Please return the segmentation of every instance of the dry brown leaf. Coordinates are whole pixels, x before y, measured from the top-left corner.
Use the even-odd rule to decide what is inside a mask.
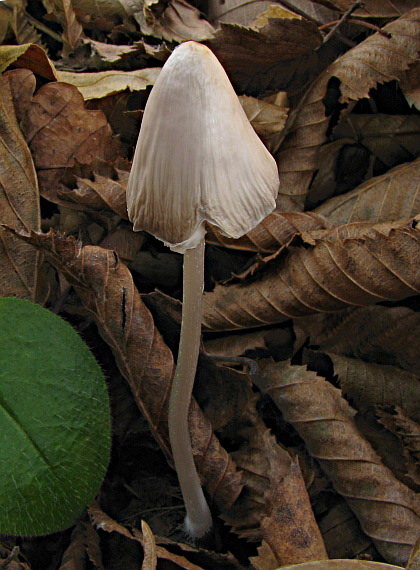
[[[418,110],[420,110],[420,83],[419,79],[420,75],[420,62],[417,62],[410,66],[401,82],[400,86],[409,105],[416,108]]]
[[[98,211],[109,210],[116,213],[124,219],[128,219],[126,200],[126,187],[129,173],[116,180],[106,177],[94,172],[94,180],[75,177],[77,182],[77,188],[60,194],[58,194],[66,200],[85,205],[90,209],[100,210]]]
[[[320,314],[295,320],[296,335],[300,335],[299,330],[303,332],[304,338],[309,337],[309,344],[318,346],[322,350],[357,358],[372,362],[397,366],[414,374],[418,374],[420,367],[420,357],[418,349],[420,342],[420,324],[417,313],[406,307],[395,307],[371,306],[360,308],[352,308],[333,314]],[[409,343],[406,339],[409,330]]]
[[[139,409],[147,420],[154,436],[167,456],[171,456],[167,428],[167,409],[174,364],[172,354],[155,327],[151,314],[143,303],[127,267],[120,262],[114,252],[93,246],[80,246],[75,239],[63,237],[51,230],[48,234],[34,233],[20,238],[38,247],[75,289],[82,301],[84,306],[94,319],[102,337],[111,349],[121,372],[129,384]],[[190,429],[197,468],[210,496],[220,508],[226,508],[234,502],[241,490],[240,476],[226,451],[220,445],[212,430],[212,426],[193,399],[190,408]]]
[[[144,570],[156,570],[157,562],[156,542],[152,531],[147,523],[143,519],[141,522],[141,529],[143,537],[144,557],[141,569]]]
[[[211,22],[220,22],[246,26],[252,25],[252,21],[264,12],[268,10],[275,11],[276,17],[295,17],[297,16],[276,2],[271,2],[268,0],[253,0],[249,1],[245,0],[210,0],[208,3],[207,13]]]
[[[263,368],[263,375],[255,380],[259,388],[270,396],[282,412],[284,419],[293,425],[305,442],[308,451],[320,464],[331,480],[337,492],[343,496],[359,520],[364,531],[372,539],[378,550],[387,561],[394,564],[404,565],[407,561],[420,529],[420,501],[418,496],[395,478],[392,472],[381,463],[380,459],[368,442],[360,435],[354,422],[354,412],[342,397],[340,392],[324,379],[309,371],[303,366],[292,366],[287,362],[266,362]]]
[[[93,524],[99,529],[101,529],[109,533],[116,532],[129,539],[138,542],[145,548],[145,539],[142,534],[135,529],[131,532],[125,527],[113,519],[104,512],[97,503],[95,503],[89,507],[89,511]],[[172,562],[184,570],[203,570],[202,568],[188,561],[185,557],[174,554],[165,549],[164,547],[155,545],[155,551],[157,559],[163,558]]]
[[[270,141],[282,131],[284,127],[289,109],[278,105],[269,103],[263,100],[247,96],[240,96],[239,99],[244,110],[255,131],[271,152]]]
[[[267,542],[263,540],[261,546],[257,548],[258,553],[257,556],[250,557],[250,562],[252,563],[252,567],[256,570],[272,570],[277,566],[277,562],[274,554]]]
[[[123,91],[128,90],[132,92],[145,90],[150,85],[154,84],[160,72],[160,68],[150,68],[132,71],[104,71],[92,73],[78,73],[63,71],[58,71],[58,80],[68,84],[74,85],[83,96],[84,100],[99,99]]]
[[[330,558],[334,559],[361,558],[368,553],[374,554],[374,548],[371,541],[363,532],[357,519],[344,500],[332,506],[330,510],[320,520],[319,524],[326,546]]]
[[[420,158],[411,163],[403,164],[396,167],[382,175],[371,179],[346,194],[332,198],[315,209],[314,213],[324,216],[332,227],[347,223],[363,221],[382,222],[408,218],[420,212]]]
[[[70,542],[63,554],[59,570],[85,570],[86,566],[86,547],[85,524],[83,521],[79,520],[72,531],[71,535]]]
[[[1,214],[0,223],[5,224],[19,231],[40,230],[40,214],[39,197],[37,177],[31,155],[18,124],[13,104],[12,92],[7,74],[0,78],[0,208]],[[40,301],[43,274],[42,267],[42,256],[31,246],[26,244],[0,227],[0,296],[16,296],[34,301]]]
[[[339,384],[344,394],[348,396],[357,409],[364,411],[369,407],[379,406],[386,408],[396,406],[401,407],[409,417],[416,421],[420,421],[420,411],[419,407],[420,397],[420,377],[393,366],[365,362],[361,360],[347,357],[327,352],[334,365],[334,372],[338,377]]]
[[[250,95],[257,95],[264,91],[271,90],[277,91],[295,89],[305,84],[312,76],[316,59],[315,50],[322,44],[322,36],[317,27],[314,23],[298,17],[292,18],[269,18],[267,23],[256,29],[227,24],[223,24],[210,41],[206,42],[216,55],[223,65],[238,92]]]
[[[234,249],[253,251],[260,253],[273,253],[283,246],[288,244],[293,237],[304,232],[316,229],[322,229],[327,227],[327,222],[325,218],[311,212],[300,213],[296,212],[281,212],[277,210],[270,214],[255,228],[237,240],[226,237],[221,234],[215,226],[207,225],[206,241],[213,244]]]
[[[353,12],[355,16],[387,18],[393,18],[401,16],[418,6],[417,0],[364,0],[362,7]],[[339,11],[344,12],[353,7],[355,3],[353,0],[315,0],[315,1],[326,5]]]
[[[383,30],[392,36],[388,38],[377,33],[369,37],[339,58],[324,71],[305,94],[297,108],[290,113],[286,128],[287,134],[282,142],[276,157],[281,175],[278,207],[284,210],[302,210],[314,170],[318,167],[317,156],[320,145],[325,142],[325,135],[330,120],[326,116],[323,100],[326,94],[328,84],[333,76],[340,80],[341,102],[346,103],[351,100],[355,101],[368,96],[369,90],[379,83],[401,79],[411,63],[416,61],[420,43],[419,23],[420,15],[420,8],[413,10],[404,16],[386,25]]]
[[[388,300],[399,300],[416,294],[420,288],[418,269],[418,254],[420,231],[415,222],[410,220],[403,223],[393,224],[349,224],[330,230],[307,232],[305,244],[288,247],[284,254],[277,256],[251,278],[242,282],[216,286],[213,292],[204,294],[203,304],[204,308],[203,325],[208,330],[231,330],[265,325],[318,312],[330,312],[339,311],[349,305],[366,305]]]
[[[320,203],[335,196],[344,194],[353,189],[366,180],[367,175],[371,165],[370,154],[367,148],[360,144],[349,138],[342,138],[325,144],[320,147],[318,155],[318,167],[306,198],[305,208],[311,210]]]
[[[57,72],[53,64],[48,58],[46,53],[42,48],[37,45],[31,44],[25,44],[23,45],[12,45],[0,46],[0,72],[4,71],[11,65],[28,69],[36,74],[49,80],[57,80]]]
[[[420,486],[420,424],[409,418],[397,405],[392,412],[388,410],[377,410],[377,416],[381,424],[390,432],[395,435],[402,444],[405,462],[404,467],[408,477],[418,486]]]
[[[80,44],[84,34],[82,26],[78,21],[72,4],[72,0],[53,0],[54,8],[54,12],[63,29],[62,37],[64,45],[63,51],[63,55],[67,56],[70,52],[74,51],[75,47]],[[44,0],[44,4],[49,4],[48,0]]]
[[[127,11],[139,24],[143,34],[171,41],[181,42],[187,40],[203,41],[212,37],[214,32],[213,26],[208,22],[201,18],[199,10],[184,0],[171,0],[167,2],[160,0],[120,0]]]
[[[120,147],[113,136],[104,114],[100,111],[86,110],[82,96],[74,86],[57,82],[46,84],[38,90],[26,107],[20,125],[30,148],[37,172],[41,195],[52,201],[58,201],[57,192],[67,190],[63,180],[71,174],[73,168],[77,163],[90,164],[98,160],[112,160],[117,157]],[[19,93],[14,93],[15,99]]]
[[[243,475],[244,491],[230,509],[225,509],[222,518],[231,526],[233,531],[243,538],[254,541],[265,540],[274,554],[278,564],[327,558],[325,548],[311,508],[310,502],[298,461],[283,447],[278,444],[261,419],[256,409],[256,399],[249,376],[230,368],[217,368],[208,361],[201,366],[197,399],[210,402],[206,409],[206,414],[211,420],[214,427],[223,437],[233,441],[234,449],[230,454]]]
[[[372,115],[357,114],[351,115],[339,124],[333,133],[333,139],[350,138],[367,148],[373,155],[378,160],[389,169],[403,162],[410,162],[419,155],[420,121],[420,115],[390,115],[378,113]]]

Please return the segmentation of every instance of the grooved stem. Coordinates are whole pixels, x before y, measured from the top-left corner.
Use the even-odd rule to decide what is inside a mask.
[[[184,253],[183,294],[183,302],[181,332],[178,359],[169,402],[169,434],[173,457],[187,513],[185,521],[185,528],[189,535],[196,538],[204,536],[212,526],[212,520],[210,511],[203,493],[193,458],[191,441],[188,423],[188,414],[197,366],[201,333],[202,300],[204,281],[204,250],[205,246],[203,238],[196,248],[188,250]]]

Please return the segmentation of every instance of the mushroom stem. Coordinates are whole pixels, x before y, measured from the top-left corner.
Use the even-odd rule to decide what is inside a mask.
[[[212,517],[201,487],[194,461],[188,422],[188,415],[198,358],[201,333],[202,300],[204,281],[204,252],[205,246],[204,236],[195,248],[187,250],[184,255],[183,284],[183,305],[180,341],[177,364],[169,402],[169,434],[173,457],[187,513],[185,520],[185,529],[191,537],[199,538],[205,535],[212,527]]]

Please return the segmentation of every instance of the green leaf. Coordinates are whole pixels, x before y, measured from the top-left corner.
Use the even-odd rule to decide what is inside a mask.
[[[106,471],[110,450],[110,417],[108,393],[101,369],[85,344],[69,324],[51,312],[26,300],[0,297],[0,532],[15,535],[34,535],[51,533],[71,526],[97,493]]]

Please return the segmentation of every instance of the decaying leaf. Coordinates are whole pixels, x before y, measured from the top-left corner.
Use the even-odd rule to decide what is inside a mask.
[[[4,71],[12,64],[18,67],[26,68],[43,77],[50,80],[57,80],[57,72],[52,62],[48,59],[47,55],[43,49],[37,45],[33,44],[24,44],[22,45],[12,45],[0,46],[0,72]]]
[[[334,505],[319,522],[320,529],[324,539],[330,559],[347,559],[362,558],[367,555],[377,555],[369,537],[364,534],[357,519],[344,500]]]
[[[377,34],[372,35],[332,63],[315,81],[310,89],[306,92],[297,108],[291,112],[286,126],[286,135],[277,154],[277,161],[281,175],[278,206],[284,210],[293,209],[302,209],[313,174],[317,167],[317,155],[320,145],[324,142],[329,119],[326,115],[323,100],[326,94],[329,82],[334,77],[340,81],[341,103],[356,101],[369,95],[369,90],[377,84],[402,78],[405,71],[417,59],[417,53],[420,48],[418,29],[418,21],[420,14],[420,9],[414,9],[402,17],[386,25],[383,29],[390,37]]]
[[[63,273],[69,284],[75,288],[85,307],[94,319],[102,337],[111,349],[121,372],[129,384],[139,409],[147,420],[154,436],[167,456],[171,456],[167,430],[167,409],[174,364],[172,354],[155,327],[151,315],[143,303],[127,267],[119,261],[114,252],[93,246],[81,246],[72,238],[65,238],[51,231],[47,234],[35,233],[19,237],[40,249],[54,266]],[[228,454],[223,449],[214,435],[210,424],[193,399],[190,410],[190,421],[194,452],[197,468],[211,497],[223,509],[235,501],[241,489],[240,476]]]
[[[418,486],[420,485],[420,424],[407,416],[402,409],[395,405],[395,409],[391,410],[379,409],[376,413],[379,420],[382,425],[399,439],[403,447],[403,451],[405,459],[405,469],[409,478]]]
[[[56,82],[44,85],[30,99],[24,110],[20,125],[32,154],[36,169],[41,193],[51,201],[58,201],[58,191],[66,191],[64,177],[68,177],[76,163],[89,164],[97,160],[113,160],[118,156],[119,145],[113,136],[103,112],[85,109],[83,97],[75,87],[64,83]],[[30,84],[35,89],[35,81]],[[14,93],[15,100],[19,94]],[[8,74],[16,74],[13,70]]]
[[[360,435],[353,421],[354,412],[342,397],[339,391],[322,378],[302,366],[292,366],[288,362],[274,363],[267,362],[263,369],[263,375],[257,379],[258,386],[271,397],[281,411],[285,420],[292,424],[305,441],[308,451],[320,464],[331,480],[335,488],[345,499],[358,518],[365,533],[371,537],[378,550],[388,562],[403,566],[407,561],[418,536],[420,521],[420,504],[419,497],[396,479],[391,471],[383,465],[380,459],[368,442]]]
[[[283,246],[288,244],[295,235],[316,229],[324,229],[327,223],[326,219],[311,212],[302,213],[294,212],[281,212],[276,210],[270,214],[255,228],[246,234],[241,238],[235,240],[222,235],[215,226],[207,225],[206,241],[218,245],[235,249],[240,249],[264,253],[273,253]]]
[[[200,12],[193,6],[184,0],[172,0],[168,3],[161,0],[120,0],[127,11],[139,24],[141,29],[144,34],[171,41],[181,42],[187,40],[203,41],[212,37],[214,32],[212,25],[208,22],[200,17]]]
[[[9,225],[18,231],[22,230],[27,231],[40,229],[40,211],[38,186],[36,174],[31,155],[19,127],[14,108],[11,89],[7,76],[2,76],[0,80],[0,199],[1,223]],[[5,296],[16,296],[34,301],[39,300],[39,286],[40,268],[42,261],[40,254],[32,246],[23,243],[17,238],[1,228],[0,233],[0,295]]]
[[[231,453],[234,462],[242,471],[243,491],[231,508],[224,510],[222,517],[240,537],[254,541],[263,539],[269,544],[278,564],[284,564],[289,562],[322,559],[327,557],[323,542],[311,508],[310,502],[299,463],[293,453],[278,444],[259,416],[256,407],[256,398],[253,392],[249,376],[230,368],[217,368],[209,360],[201,362],[197,398],[209,402],[205,410],[214,427],[224,440],[231,440],[235,448]]]
[[[73,85],[79,90],[85,100],[98,99],[129,89],[131,92],[144,90],[149,86],[154,84],[160,71],[160,68],[150,68],[133,71],[106,71],[91,73],[76,73],[64,71],[58,72],[58,78],[61,82]]]
[[[309,345],[316,345],[322,350],[360,359],[370,362],[396,366],[417,375],[420,368],[420,357],[418,349],[420,338],[420,323],[416,312],[406,307],[369,306],[360,308],[352,308],[333,314],[319,314],[295,320],[296,335],[308,338]],[[410,330],[410,343],[406,337],[406,332]]]
[[[367,221],[378,222],[389,221],[407,218],[414,216],[420,211],[420,158],[410,163],[400,165],[380,176],[370,179],[346,194],[331,198],[313,211],[327,218],[332,227],[351,222]]]
[[[420,119],[419,115],[388,115],[380,113],[369,115],[349,115],[334,131],[333,138],[339,138],[344,137],[351,138],[368,149],[376,159],[380,161],[382,167],[391,168],[397,164],[411,161],[419,155]]]
[[[376,406],[388,408],[394,406],[402,408],[407,415],[418,422],[420,418],[419,404],[420,400],[420,377],[393,366],[365,362],[361,360],[331,353],[327,353],[334,365],[334,372],[338,377],[339,384],[344,394],[349,397],[356,407],[361,410]]]
[[[322,36],[317,27],[314,23],[300,17],[290,18],[271,18],[263,20],[261,26],[256,29],[226,24],[221,24],[221,29],[216,32],[214,38],[207,43],[214,52],[225,68],[234,85],[241,94],[245,92],[249,95],[258,95],[264,91],[297,89],[306,83],[312,76],[316,60],[315,49],[322,44]],[[258,51],[254,48],[258,44]]]
[[[330,230],[308,232],[305,237],[306,243],[290,247],[281,255],[267,263],[266,267],[256,272],[253,278],[242,282],[216,286],[213,292],[204,294],[204,308],[203,325],[208,330],[231,330],[282,322],[290,318],[300,317],[318,312],[337,312],[349,305],[366,305],[388,300],[402,299],[417,294],[420,288],[417,256],[420,233],[416,221],[410,221],[394,224],[349,224]]]

